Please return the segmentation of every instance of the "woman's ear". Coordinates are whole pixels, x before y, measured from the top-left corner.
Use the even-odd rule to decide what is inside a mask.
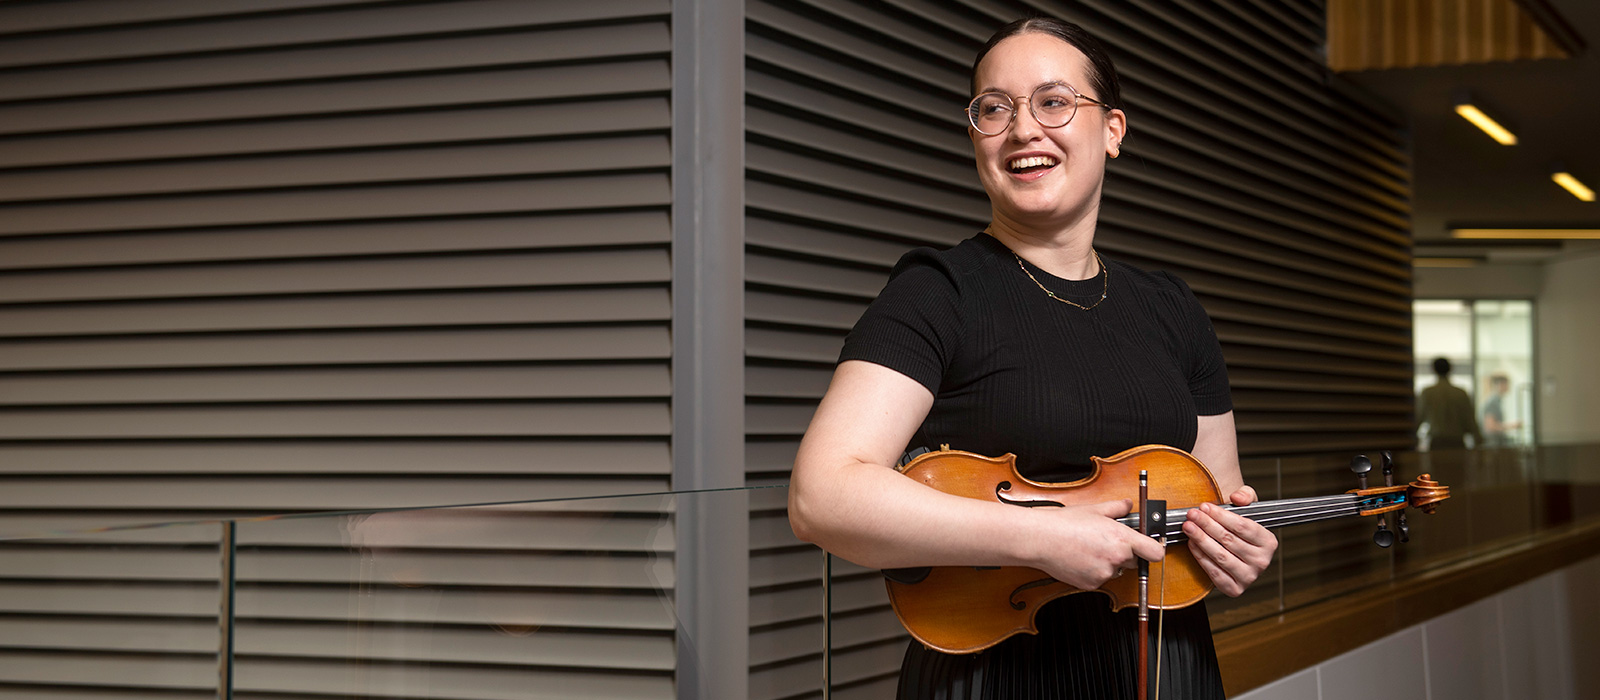
[[[1107,132],[1106,151],[1109,157],[1116,158],[1120,153],[1121,146],[1127,134],[1127,122],[1125,113],[1119,109],[1112,109],[1107,112],[1106,122]]]

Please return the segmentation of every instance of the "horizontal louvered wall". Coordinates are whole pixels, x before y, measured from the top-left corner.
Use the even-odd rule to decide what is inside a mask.
[[[661,491],[670,486],[670,4],[666,0],[409,2],[259,1],[252,3],[74,1],[0,6],[0,534],[60,530],[123,521]],[[282,540],[300,524],[260,523],[240,528],[238,697],[320,696],[380,688],[410,697],[501,698],[540,686],[559,696],[664,698],[674,694],[669,505],[658,500],[514,522],[447,545],[410,546],[384,555],[444,576],[415,588],[373,585],[337,526]],[[0,697],[197,697],[215,694],[216,532],[175,540],[154,530],[108,547],[96,542],[11,545],[0,551]],[[488,608],[527,609],[511,621],[543,634],[512,636]]]
[[[1268,455],[1401,447],[1411,445],[1409,166],[1397,123],[1330,76],[1321,61],[1325,21],[1323,3],[1303,0],[1195,2],[1047,2],[799,0],[795,2],[748,0],[747,10],[747,465],[752,483],[782,477],[827,381],[845,333],[881,288],[894,261],[911,246],[950,246],[983,228],[990,210],[976,179],[962,113],[971,58],[995,27],[1040,10],[1082,23],[1109,44],[1121,74],[1131,127],[1121,158],[1110,163],[1097,244],[1107,254],[1144,268],[1170,270],[1187,280],[1212,316],[1228,362],[1243,455]],[[836,697],[881,697],[891,687],[905,639],[884,606],[879,576],[840,564],[836,569],[833,684]],[[754,662],[751,692],[762,698],[820,696],[816,686],[756,694],[787,668],[782,661]],[[752,630],[752,642],[790,629],[775,623]],[[796,648],[789,662],[804,664],[806,651]]]

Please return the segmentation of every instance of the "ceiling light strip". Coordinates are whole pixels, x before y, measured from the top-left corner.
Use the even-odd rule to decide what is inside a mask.
[[[1517,144],[1517,138],[1513,133],[1472,104],[1457,104],[1455,110],[1458,114],[1482,130],[1499,143],[1507,146]]]
[[[1591,202],[1595,201],[1595,192],[1568,172],[1560,171],[1552,174],[1552,180],[1582,201]]]
[[[1600,239],[1600,229],[1578,229],[1494,228],[1462,228],[1450,230],[1450,234],[1455,238],[1462,239],[1524,239],[1567,240]]]

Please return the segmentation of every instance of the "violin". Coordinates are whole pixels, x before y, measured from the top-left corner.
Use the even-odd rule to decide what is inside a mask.
[[[1159,444],[1128,449],[1109,458],[1094,457],[1094,472],[1082,480],[1058,483],[1034,482],[1017,473],[1012,453],[996,458],[947,448],[922,454],[898,469],[905,475],[942,492],[1020,507],[1058,507],[1096,503],[1140,495],[1140,473],[1148,473],[1148,499],[1166,501],[1166,511],[1151,514],[1148,534],[1171,545],[1187,541],[1181,529],[1189,509],[1208,501],[1271,528],[1349,516],[1380,516],[1380,526],[1374,541],[1385,548],[1394,542],[1384,514],[1398,511],[1401,542],[1408,539],[1404,510],[1410,506],[1432,514],[1438,502],[1449,498],[1449,489],[1424,474],[1408,485],[1393,485],[1393,460],[1384,452],[1385,486],[1368,488],[1365,479],[1373,464],[1364,455],[1351,461],[1360,487],[1337,495],[1258,502],[1243,507],[1227,504],[1211,472],[1197,459],[1183,450]],[[940,566],[885,570],[889,597],[898,618],[915,639],[932,649],[955,654],[975,653],[1020,633],[1036,634],[1035,615],[1046,602],[1083,591],[1030,567]],[[1205,597],[1214,586],[1187,547],[1169,548],[1162,561],[1149,563],[1149,608],[1161,610],[1188,607]],[[1093,590],[1108,595],[1113,611],[1139,604],[1139,575],[1129,570]],[[1138,511],[1117,520],[1130,527],[1140,528]]]

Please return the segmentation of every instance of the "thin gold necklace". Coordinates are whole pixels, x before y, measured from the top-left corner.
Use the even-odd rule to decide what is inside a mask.
[[[1106,299],[1109,288],[1109,270],[1096,251],[1091,248],[1091,252],[1094,256],[1104,277],[1104,283],[1101,296],[1093,303],[1087,306],[1075,302],[1058,296],[1039,282],[1027,268],[1020,256],[1013,252],[1020,269],[1043,291],[1052,299],[1071,305],[1085,311],[1089,311],[1096,307]]]

